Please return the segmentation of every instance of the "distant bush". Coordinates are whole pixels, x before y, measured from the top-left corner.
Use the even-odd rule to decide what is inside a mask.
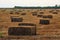
[[[0,32],[0,38],[3,38],[2,34],[4,33]]]

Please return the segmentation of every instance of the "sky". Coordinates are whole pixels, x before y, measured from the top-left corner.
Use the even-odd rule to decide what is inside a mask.
[[[58,5],[60,5],[60,0],[0,0],[0,7],[8,7],[21,6],[53,6],[57,4]]]

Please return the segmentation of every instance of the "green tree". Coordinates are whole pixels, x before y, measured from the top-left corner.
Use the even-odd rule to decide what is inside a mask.
[[[58,7],[58,5],[55,5],[55,7]]]

